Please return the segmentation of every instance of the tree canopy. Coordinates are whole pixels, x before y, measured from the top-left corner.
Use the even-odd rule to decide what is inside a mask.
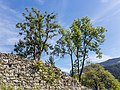
[[[35,60],[40,60],[42,53],[44,52],[48,53],[48,49],[51,48],[52,44],[51,46],[48,42],[48,40],[53,38],[53,37],[57,35],[58,31],[60,26],[56,23],[56,15],[53,13],[49,13],[49,15],[46,11],[43,15],[39,10],[32,8],[32,10],[31,11],[26,8],[26,13],[23,13],[24,21],[19,23],[17,23],[16,27],[20,29],[19,35],[22,35],[22,37],[24,39],[20,39],[18,43],[15,46],[14,50],[17,54],[22,55],[22,56],[31,58]]]
[[[96,53],[97,57],[99,57],[99,59],[102,55],[101,49],[100,46],[104,41],[105,39],[105,33],[106,31],[104,27],[94,27],[91,22],[89,18],[87,17],[83,17],[83,18],[75,20],[74,21],[70,28],[73,35],[72,38],[75,48],[75,55],[77,59],[78,65],[78,71],[79,77],[79,81],[81,80],[81,76],[83,71],[85,61],[89,56],[89,54],[91,51]],[[81,61],[81,69],[79,68],[80,66],[80,59]]]
[[[70,57],[72,70],[71,71],[71,76],[73,76],[74,70],[73,72],[74,61],[78,62],[77,63],[78,70],[77,72],[79,76],[79,81],[81,80],[81,76],[83,71],[85,61],[89,56],[89,52],[93,51],[94,52],[97,54],[97,57],[101,57],[102,54],[101,51],[100,45],[104,42],[105,38],[105,36],[104,32],[106,31],[104,27],[94,27],[91,22],[89,18],[88,17],[84,17],[82,18],[81,18],[74,20],[69,29],[68,30],[62,29],[60,31],[61,37],[57,42],[57,43],[54,48],[54,54],[63,56],[65,55],[69,55]],[[80,66],[81,64],[81,68],[80,70]]]
[[[116,80],[112,74],[106,70],[101,66],[98,64],[92,64],[90,65],[85,67],[84,72],[84,74],[82,76],[82,84],[93,89],[98,90],[119,90],[120,88],[120,82],[119,84],[118,80]]]

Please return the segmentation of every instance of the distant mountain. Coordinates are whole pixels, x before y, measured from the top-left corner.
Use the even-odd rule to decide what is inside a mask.
[[[113,58],[115,59],[110,59],[104,62],[98,63],[101,65],[107,70],[112,73],[115,77],[115,78],[119,78],[118,77],[120,74],[120,58]]]

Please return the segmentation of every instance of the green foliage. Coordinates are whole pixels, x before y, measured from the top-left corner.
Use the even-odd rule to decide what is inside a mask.
[[[104,42],[105,38],[104,32],[106,31],[105,28],[101,27],[93,27],[91,23],[89,18],[87,17],[83,17],[83,18],[75,20],[74,21],[71,26],[69,30],[61,29],[59,33],[60,33],[61,37],[57,42],[57,43],[54,48],[54,55],[58,55],[59,57],[59,55],[63,57],[68,54],[70,57],[72,69],[71,72],[72,77],[74,73],[74,66],[73,68],[74,64],[74,61],[78,60],[77,61],[77,65],[78,69],[77,73],[79,74],[79,82],[83,71],[84,65],[85,60],[87,59],[89,55],[87,54],[91,51],[95,52],[97,56],[98,57],[100,58],[102,54],[101,52],[101,48],[99,46]],[[81,65],[82,67],[80,72],[80,60],[82,61]],[[73,59],[73,56],[77,57],[75,58],[77,59]]]
[[[26,13],[24,13],[23,12],[24,22],[17,23],[16,27],[20,29],[19,35],[21,35],[23,39],[20,39],[18,43],[17,45],[16,43],[14,50],[17,54],[22,55],[22,56],[31,58],[35,60],[40,60],[41,56],[42,53],[45,52],[48,54],[48,49],[51,49],[51,45],[48,43],[48,39],[52,39],[53,37],[57,35],[58,31],[60,26],[57,24],[56,23],[56,15],[53,13],[48,14],[46,11],[44,14],[40,14],[42,13],[40,11],[33,8],[32,7],[32,11],[29,11],[26,7]]]
[[[75,20],[74,21],[70,28],[72,33],[72,38],[75,48],[75,55],[77,59],[78,63],[78,67],[79,81],[80,81],[84,66],[84,64],[85,60],[89,57],[88,53],[92,51],[96,53],[97,57],[99,57],[100,58],[102,54],[101,52],[101,48],[99,46],[104,42],[105,38],[104,32],[106,31],[105,28],[101,27],[93,27],[91,21],[90,23],[90,19],[87,17],[83,17],[83,18]],[[79,74],[79,69],[80,65],[79,64],[80,60],[82,60],[82,63],[81,66],[82,64],[81,68],[82,67],[80,72]]]
[[[59,33],[61,36],[59,40],[58,39],[57,43],[54,48],[55,48],[53,54],[63,57],[64,57],[64,55],[68,54],[69,55],[74,54],[71,52],[74,52],[74,48],[72,40],[71,41],[72,36],[72,32],[70,30],[60,29]]]
[[[56,22],[56,15],[53,13],[48,14],[46,11],[44,14],[40,14],[42,13],[40,11],[33,8],[32,9],[31,11],[26,8],[26,13],[23,13],[24,20],[23,22],[17,23],[16,27],[20,29],[19,35],[21,35],[23,39],[18,40],[20,41],[15,45],[14,51],[18,54],[23,56],[29,58],[36,60],[40,60],[42,53],[44,52],[48,54],[51,48],[53,50],[52,54],[55,55],[63,57],[66,55],[69,55],[70,57],[72,69],[71,72],[71,76],[73,76],[73,74],[77,72],[77,74],[75,74],[79,77],[79,81],[81,80],[81,76],[83,71],[84,65],[85,60],[89,57],[89,52],[96,52],[94,53],[98,56],[97,57],[101,58],[102,54],[100,46],[105,40],[105,35],[104,33],[106,32],[105,28],[101,27],[93,27],[93,26],[88,17],[84,17],[80,19],[74,20],[69,30],[66,30],[60,27]],[[58,73],[54,67],[54,60],[52,56],[50,56],[50,58],[48,62],[46,63],[49,63],[53,66],[51,67],[45,67],[42,61],[35,62],[34,64],[37,70],[41,75],[41,79],[51,84],[54,83],[55,83],[55,79],[58,78]],[[58,35],[58,31],[61,36],[55,45],[54,47],[54,49],[52,45],[48,43],[48,40],[51,39],[57,35]],[[100,87],[104,86],[104,84],[102,83]],[[80,64],[81,66],[81,71],[80,68]],[[75,57],[74,59],[72,58]],[[74,62],[75,60],[75,64]],[[80,63],[81,61],[81,65]],[[75,65],[75,69],[74,67]]]
[[[82,76],[82,84],[88,87],[92,88],[96,90],[120,90],[120,84],[114,77],[111,73],[106,70],[101,66],[98,64],[92,64],[90,65],[85,67],[84,72],[84,74]]]
[[[75,51],[72,39],[72,32],[69,30],[61,29],[59,33],[61,36],[59,40],[58,39],[57,43],[54,48],[53,54],[58,56],[63,57],[66,55],[69,55],[70,57],[72,69],[71,72],[71,76],[73,76],[73,59],[74,49]]]
[[[50,67],[49,65],[49,67],[45,67],[45,65],[41,62],[43,61],[38,61],[34,63],[34,65],[37,70],[40,74],[40,78],[50,84],[54,84],[55,83],[58,78],[59,80],[59,73],[54,67]]]

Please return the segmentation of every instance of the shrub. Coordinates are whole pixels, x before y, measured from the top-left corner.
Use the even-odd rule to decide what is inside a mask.
[[[59,73],[55,68],[51,66],[50,68],[50,66],[48,67],[45,66],[42,61],[36,61],[38,62],[34,62],[34,65],[36,69],[40,74],[40,78],[50,84],[53,84],[57,81],[55,80],[59,78]]]

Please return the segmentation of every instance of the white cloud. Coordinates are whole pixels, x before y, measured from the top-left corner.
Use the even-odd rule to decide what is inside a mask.
[[[13,46],[11,45],[0,45],[0,52],[7,53],[11,53],[13,50]]]
[[[118,14],[120,14],[120,9],[116,9],[118,10],[114,10],[116,11],[110,15],[109,18],[114,16]]]
[[[44,4],[44,0],[39,0],[37,1],[41,4]]]
[[[17,13],[16,11],[3,4],[0,4],[0,8],[3,8],[1,9],[7,10],[8,8],[8,11],[14,13],[14,14]]]
[[[4,12],[4,15],[8,15],[9,13],[9,17],[7,18],[11,19],[9,18],[11,14],[12,15],[15,17],[14,20],[18,20],[18,18],[21,19],[21,14],[19,14],[19,12],[13,9],[6,5],[2,2],[0,2],[0,10],[1,8],[0,12],[3,12],[1,14],[3,15]]]
[[[109,1],[107,0],[100,0],[101,3],[107,3]]]
[[[12,38],[11,38],[7,40],[10,45],[14,45],[17,41],[18,43],[18,38],[14,37]]]
[[[11,18],[11,19],[6,19],[5,17],[0,15],[0,21],[2,21],[2,22],[0,22],[0,26],[1,28],[0,28],[0,45],[14,45],[16,41],[18,40],[18,37],[17,36],[18,36],[18,33],[15,27],[15,25],[16,23],[15,23],[14,19]],[[11,20],[12,19],[12,20]]]
[[[97,58],[96,57],[96,56],[91,55],[88,60],[93,63],[98,63],[103,62],[109,59],[114,58],[114,57],[107,55],[103,54],[101,59]]]
[[[14,49],[10,47],[13,47],[16,41],[17,42],[18,41],[18,37],[16,36],[18,36],[18,32],[15,26],[18,21],[21,17],[18,15],[20,15],[17,11],[13,9],[8,6],[7,6],[2,2],[0,2],[0,22],[1,20],[0,25],[0,52],[10,52]]]
[[[100,9],[102,10],[98,10],[100,11],[95,13],[97,13],[93,19],[92,20],[93,24],[94,23],[102,21],[108,17],[110,17],[119,13],[115,11],[119,11],[120,6],[119,8],[120,4],[120,0],[109,0],[111,1],[106,0],[101,0],[101,2],[107,2],[108,1],[108,4],[105,5],[104,8]],[[111,16],[111,12],[112,10],[112,14]]]
[[[103,54],[101,59],[95,58],[97,57],[92,55],[89,57],[90,58],[86,60],[86,62],[97,63],[103,62],[109,59],[116,58],[108,55]],[[65,72],[69,73],[71,69],[72,68],[62,67],[59,68],[64,72]],[[69,66],[70,67],[70,63]],[[68,65],[67,64],[67,66],[68,66]]]
[[[15,29],[15,23],[10,23],[15,21],[9,19],[7,20],[3,20],[6,18],[2,17],[1,19],[0,17],[0,21],[3,21],[1,22],[0,23],[0,45],[12,45],[16,42],[14,41],[17,41],[17,36],[18,34]],[[1,16],[1,15],[0,14],[0,16]]]
[[[68,68],[60,68],[63,72],[70,73],[70,70],[72,69]]]

